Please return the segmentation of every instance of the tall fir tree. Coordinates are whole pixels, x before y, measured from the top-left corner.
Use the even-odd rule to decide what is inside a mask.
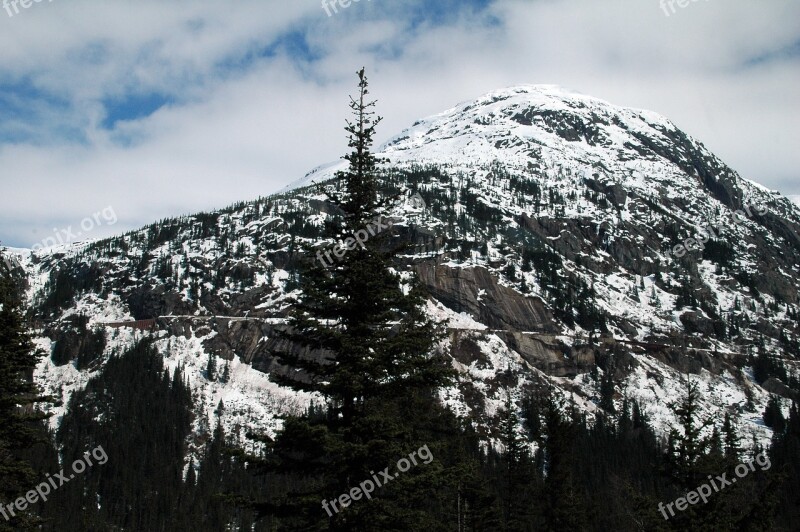
[[[511,531],[523,529],[531,507],[530,500],[532,495],[530,488],[533,478],[533,469],[526,441],[519,432],[520,422],[516,405],[512,399],[511,394],[507,392],[504,409],[501,414],[499,425],[500,437],[503,448],[502,458],[505,476],[503,489],[504,509],[504,530]]]
[[[702,415],[700,409],[700,392],[698,380],[687,376],[684,395],[671,405],[681,428],[670,431],[667,458],[667,472],[674,482],[675,494],[680,495],[696,489],[718,475],[724,474],[735,480],[735,468],[740,464],[737,454],[738,438],[730,418],[725,418],[722,425],[722,433],[715,427],[711,418]],[[759,472],[753,472],[744,480],[733,483],[716,492],[703,504],[690,506],[670,519],[669,523],[672,528],[678,530],[768,530],[774,514],[774,482]]]
[[[705,479],[706,473],[702,459],[710,447],[710,439],[703,434],[713,424],[710,418],[700,416],[700,393],[697,380],[687,375],[685,382],[685,393],[680,399],[670,405],[677,418],[680,430],[676,427],[671,429],[669,436],[669,447],[667,455],[668,466],[677,484],[688,490],[697,486]]]
[[[771,502],[779,502],[775,507],[778,521],[784,530],[795,528],[800,520],[800,409],[795,401],[790,409],[786,427],[783,433],[774,435],[772,447],[769,453],[771,460],[772,473],[777,477],[780,500],[776,501],[767,500]]]
[[[545,514],[547,530],[557,531],[562,530],[583,530],[587,528],[586,506],[573,473],[573,465],[575,461],[576,425],[569,418],[565,419],[565,408],[562,400],[557,398],[551,389],[547,398],[545,424],[547,437],[545,447],[546,465],[547,473],[545,485]]]
[[[37,478],[31,463],[24,456],[33,445],[46,441],[46,434],[41,423],[47,416],[36,409],[36,405],[50,401],[41,395],[33,380],[33,372],[42,353],[36,350],[27,331],[22,304],[20,279],[0,267],[0,504],[12,502],[33,488]],[[9,514],[0,520],[0,530],[34,530],[39,520],[28,511],[22,512],[5,507],[4,513]]]
[[[437,430],[447,417],[436,400],[436,390],[449,382],[454,371],[433,349],[443,332],[424,312],[425,295],[413,277],[394,271],[391,234],[367,232],[367,225],[386,216],[385,202],[378,197],[377,160],[371,150],[375,128],[381,119],[372,110],[377,102],[368,100],[368,80],[363,69],[359,73],[358,95],[349,102],[354,119],[346,125],[349,140],[348,169],[337,177],[345,190],[332,197],[345,216],[329,226],[330,235],[341,240],[359,233],[369,237],[328,264],[308,248],[298,277],[300,292],[284,336],[284,349],[277,353],[281,362],[292,369],[278,380],[294,389],[319,393],[325,400],[325,412],[288,420],[267,456],[268,469],[296,479],[282,498],[261,504],[262,512],[283,516],[286,526],[324,526],[336,530],[364,530],[377,527],[390,529],[427,528],[432,521],[425,509],[435,499],[430,496],[443,465],[438,461],[412,469],[383,487],[370,500],[352,504],[335,513],[320,503],[347,493],[364,480],[426,444],[437,454]]]
[[[217,369],[216,356],[214,353],[210,353],[208,359],[206,370],[206,376],[208,380],[212,381],[216,380],[217,376]]]

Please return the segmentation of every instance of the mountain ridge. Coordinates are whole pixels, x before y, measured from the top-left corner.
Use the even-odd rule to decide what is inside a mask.
[[[395,209],[394,237],[414,247],[397,265],[417,275],[431,295],[429,312],[449,322],[452,331],[445,345],[462,377],[457,385],[441,392],[442,401],[472,420],[490,442],[496,435],[492,420],[502,403],[501,382],[518,397],[525,388],[554,385],[590,415],[599,413],[597,373],[613,375],[617,403],[625,396],[640,401],[663,435],[673,421],[668,407],[686,371],[702,377],[706,412],[734,411],[757,441],[768,442],[771,432],[759,419],[771,391],[779,391],[787,408],[792,389],[754,381],[751,358],[762,351],[778,359],[797,359],[800,208],[741,177],[700,144],[657,113],[631,110],[551,86],[525,85],[495,91],[417,122],[385,143],[376,155],[390,159],[380,174],[387,195],[421,193],[428,210],[412,220],[402,209]],[[102,367],[102,361],[132,341],[137,333],[108,329],[103,323],[168,315],[263,317],[258,324],[221,318],[205,322],[171,322],[153,334],[171,369],[184,367],[196,395],[195,433],[207,431],[221,418],[216,403],[224,401],[226,430],[248,446],[244,433],[252,428],[273,433],[280,425],[280,414],[301,410],[314,397],[294,395],[269,383],[270,373],[285,371],[270,353],[275,349],[275,326],[290,306],[300,242],[326,246],[319,227],[335,212],[327,207],[338,162],[314,169],[297,185],[275,195],[223,209],[165,221],[103,241],[34,253],[22,260],[32,275],[29,293],[32,314],[49,322],[36,341],[46,351],[78,355],[89,327],[103,330],[108,342],[90,369],[44,359],[36,378],[65,401]],[[714,243],[676,259],[670,251],[712,222],[725,228]],[[234,376],[225,384],[203,376],[207,356],[221,357]],[[748,204],[766,205],[767,212],[730,224],[730,213]],[[83,331],[69,321],[81,312],[90,317]]]

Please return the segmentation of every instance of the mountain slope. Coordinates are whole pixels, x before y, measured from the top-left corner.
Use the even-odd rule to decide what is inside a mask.
[[[443,401],[472,420],[487,439],[496,437],[495,416],[509,390],[516,399],[526,389],[553,385],[591,416],[599,412],[602,378],[612,377],[617,409],[625,396],[638,401],[662,434],[675,423],[670,408],[689,372],[701,381],[703,410],[721,423],[724,410],[736,414],[745,433],[764,443],[771,434],[760,419],[771,391],[787,399],[796,395],[795,361],[800,353],[797,318],[800,271],[800,209],[790,201],[740,177],[698,142],[656,113],[626,109],[550,86],[522,86],[496,91],[417,123],[385,144],[378,154],[387,159],[381,178],[385,194],[400,198],[389,211],[395,241],[412,244],[412,250],[398,258],[397,267],[417,274],[431,295],[429,312],[449,322],[450,334],[445,345],[461,375],[458,385],[440,392]],[[316,170],[281,194],[213,212],[164,221],[106,241],[49,250],[22,257],[31,280],[30,309],[40,324],[39,345],[55,354],[40,364],[36,379],[65,400],[137,335],[153,334],[169,368],[182,367],[194,392],[194,435],[208,434],[218,419],[244,447],[249,428],[274,433],[282,413],[301,411],[314,397],[287,391],[271,382],[268,375],[289,370],[275,361],[276,336],[295,291],[301,242],[331,248],[321,237],[323,220],[338,213],[325,194],[336,188],[335,173],[345,163],[335,163]],[[141,332],[108,323],[155,318],[156,332]],[[209,356],[219,356],[230,377],[210,379],[206,371]],[[102,331],[105,342],[100,348],[90,341],[93,328]],[[714,232],[703,244],[695,245],[705,227]],[[424,199],[425,209],[409,200],[416,192]],[[204,439],[189,446],[196,457]]]

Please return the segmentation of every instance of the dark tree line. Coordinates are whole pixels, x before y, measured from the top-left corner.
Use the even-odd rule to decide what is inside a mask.
[[[42,353],[35,349],[27,330],[27,324],[23,314],[22,294],[24,286],[16,270],[8,271],[0,264],[0,504],[12,503],[39,482],[38,471],[33,463],[37,457],[47,453],[47,434],[42,421],[46,418],[34,407],[51,399],[41,396],[38,388],[33,382],[33,371]],[[0,530],[22,530],[34,527],[38,521],[33,512],[16,512],[6,509],[3,517],[0,517]]]

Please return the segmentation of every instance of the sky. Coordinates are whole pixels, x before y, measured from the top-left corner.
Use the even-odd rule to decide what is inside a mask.
[[[0,16],[0,243],[28,248],[49,242],[106,237],[168,217],[208,210],[274,193],[318,166],[339,159],[347,150],[344,129],[349,95],[356,90],[356,71],[364,65],[382,117],[376,142],[387,140],[418,120],[495,89],[522,84],[555,84],[620,105],[661,112],[743,176],[789,196],[800,196],[800,3],[796,0],[402,0],[236,0],[230,2],[197,0],[4,0]]]

